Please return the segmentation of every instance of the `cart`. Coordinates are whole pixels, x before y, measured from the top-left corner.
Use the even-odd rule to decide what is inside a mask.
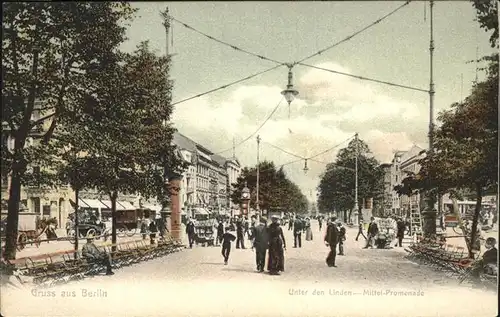
[[[45,233],[50,223],[45,221],[39,223],[40,227],[37,227],[37,218],[38,214],[34,213],[20,211],[19,214],[18,229],[18,233],[16,241],[16,247],[19,252],[24,249],[27,244],[34,244],[39,248],[41,241],[40,236]],[[3,213],[1,226],[2,226],[1,233],[2,241],[5,237],[6,231],[6,213]]]
[[[197,221],[195,225],[195,242],[197,245],[200,244],[203,246],[214,246],[214,220],[212,219],[207,219],[209,220],[205,220]]]

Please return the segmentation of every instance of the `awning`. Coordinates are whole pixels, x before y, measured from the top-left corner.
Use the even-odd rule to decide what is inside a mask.
[[[158,205],[149,204],[145,204],[144,203],[143,208],[158,212],[160,212],[162,209],[162,207]]]
[[[203,214],[208,215],[210,214],[206,209],[202,208],[195,208],[194,210],[196,214]]]
[[[82,208],[104,209],[105,209],[109,208],[100,201],[96,199],[84,199],[80,198],[79,201],[79,207]]]
[[[118,204],[121,205],[124,209],[125,210],[135,210],[138,208],[136,207],[129,202],[125,201],[117,201],[117,206]],[[118,207],[117,208],[118,210]]]
[[[101,200],[101,201],[106,207],[103,208],[107,209],[111,209],[111,201],[107,200]],[[122,205],[121,206],[117,200],[116,206],[116,210],[118,211],[122,211],[127,210],[129,209],[125,209]]]

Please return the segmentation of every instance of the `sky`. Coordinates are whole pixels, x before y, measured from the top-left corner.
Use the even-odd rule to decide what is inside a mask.
[[[238,144],[256,131],[279,103],[279,107],[258,133],[261,137],[260,160],[273,160],[278,166],[298,159],[273,148],[271,144],[302,157],[309,157],[338,145],[335,149],[315,158],[323,163],[308,161],[308,174],[303,172],[304,160],[284,166],[287,174],[310,200],[314,200],[321,173],[325,170],[325,163],[334,161],[338,150],[346,146],[345,140],[357,133],[369,146],[375,158],[382,163],[390,162],[395,150],[408,150],[414,144],[426,149],[429,120],[429,93],[393,87],[297,65],[293,69],[294,87],[300,93],[291,104],[289,117],[287,104],[279,93],[286,88],[288,69],[284,66],[221,90],[175,105],[172,121],[179,132],[217,153],[229,149],[220,155],[231,157],[233,140]],[[132,51],[142,41],[148,41],[158,54],[166,54],[166,35],[159,12],[167,7],[174,18],[204,33],[243,49],[281,62],[292,63],[321,50],[371,24],[404,3],[400,1],[333,1],[323,2],[135,2],[131,5],[140,10],[128,29],[128,39],[122,46],[123,51]],[[427,90],[429,86],[429,55],[430,21],[428,2],[412,2],[391,16],[349,40],[306,61],[310,65]],[[476,65],[468,61],[492,52],[488,40],[489,36],[475,21],[475,12],[470,1],[435,2],[434,11],[434,50],[435,116],[453,103],[466,97],[476,76]],[[173,54],[171,76],[174,82],[173,103],[222,86],[277,65],[237,51],[207,38],[173,21],[169,40],[169,53]],[[254,166],[257,161],[257,143],[255,136],[235,149],[236,156],[244,166]],[[485,74],[478,72],[479,81]]]

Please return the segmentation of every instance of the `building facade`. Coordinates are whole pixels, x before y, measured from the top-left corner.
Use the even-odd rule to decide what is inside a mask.
[[[181,197],[180,202],[182,210],[191,217],[193,209],[198,208],[204,208],[221,212],[230,210],[232,206],[230,196],[232,192],[232,188],[231,184],[235,183],[241,171],[240,164],[236,158],[228,159],[214,153],[205,147],[197,143],[191,139],[180,133],[176,132],[174,135],[173,142],[180,151],[183,158],[189,165],[188,169],[184,173],[180,193]]]
[[[425,150],[415,145],[407,151],[396,151],[390,164],[383,164],[385,172],[384,184],[388,183],[385,187],[385,195],[391,202],[391,208],[393,213],[402,216],[409,215],[411,210],[416,211],[420,211],[421,199],[420,194],[416,194],[409,197],[404,195],[400,196],[398,194],[394,189],[395,186],[402,184],[402,180],[411,173],[415,174],[420,171],[420,167],[419,160],[425,156]],[[388,176],[388,171],[390,171],[390,176]]]

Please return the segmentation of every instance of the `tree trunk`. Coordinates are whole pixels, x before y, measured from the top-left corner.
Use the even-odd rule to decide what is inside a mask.
[[[476,200],[475,213],[474,211],[472,226],[470,236],[471,236],[470,243],[471,247],[469,249],[469,256],[470,258],[474,258],[474,250],[480,251],[480,249],[475,247],[478,245],[479,241],[475,241],[480,238],[477,234],[478,223],[481,209],[482,201],[482,188],[481,184],[477,183],[476,186]]]
[[[457,199],[452,197],[451,197],[453,209],[453,212],[457,218],[458,222],[463,234],[469,254],[471,251],[471,246],[468,239],[469,233],[465,227],[463,222],[459,208]]]
[[[78,210],[79,204],[78,206],[79,200],[79,189],[74,189],[75,193],[75,214],[74,212],[75,218],[74,217],[75,223],[75,242],[74,247],[75,253],[74,255],[76,261],[78,255],[77,255],[79,248],[79,229],[78,231],[79,223]]]
[[[347,210],[344,209],[343,214],[343,218],[344,222],[348,223],[347,222]]]
[[[8,209],[7,222],[6,227],[6,231],[5,250],[3,255],[4,259],[9,260],[15,259],[16,255],[16,250],[18,234],[19,212],[19,207],[21,195],[21,174],[22,166],[18,165],[13,165],[10,188],[9,192]]]
[[[111,202],[112,222],[112,252],[116,251],[117,236],[116,235],[117,224],[116,209],[117,192],[113,191],[110,195]]]
[[[348,219],[349,220],[348,223],[352,222],[351,221],[351,218],[353,209],[351,209],[349,210]]]

